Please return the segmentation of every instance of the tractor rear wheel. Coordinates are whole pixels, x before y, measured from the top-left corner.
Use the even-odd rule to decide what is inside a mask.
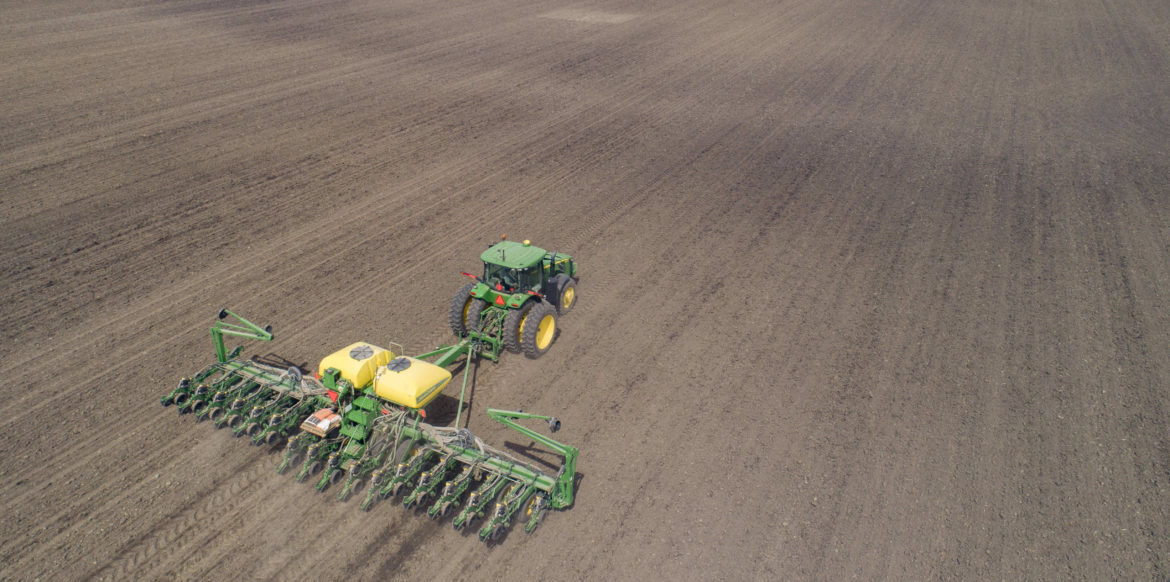
[[[481,299],[475,298],[470,302],[465,319],[465,324],[468,331],[479,331],[481,326],[481,317],[483,310],[487,307],[487,303]]]
[[[453,332],[457,335],[462,335],[469,331],[478,329],[480,313],[486,305],[485,301],[471,296],[472,289],[476,286],[476,282],[469,282],[463,286],[456,292],[449,309],[449,324]]]
[[[534,300],[530,300],[519,308],[507,310],[504,321],[504,346],[508,351],[519,354],[522,350],[522,345],[521,330],[524,322],[529,314],[538,303]]]
[[[549,303],[535,303],[533,307],[523,319],[520,324],[520,334],[522,351],[529,359],[535,359],[547,352],[556,334],[556,311]]]

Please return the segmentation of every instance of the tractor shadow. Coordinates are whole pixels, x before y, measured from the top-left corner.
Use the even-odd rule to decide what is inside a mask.
[[[282,356],[270,352],[270,353],[262,355],[253,355],[250,360],[257,363],[285,369],[292,367],[296,367],[303,374],[313,375],[314,371],[308,362],[296,363]]]
[[[462,389],[462,376],[467,363],[463,362],[451,370],[453,378],[447,388],[429,404],[424,408],[426,423],[436,426],[458,426],[456,417],[459,413],[459,399],[458,391]],[[466,400],[463,405],[463,414],[468,419],[465,426],[470,426],[470,415],[473,405],[478,365],[473,365],[467,383]],[[448,394],[448,390],[455,395]]]

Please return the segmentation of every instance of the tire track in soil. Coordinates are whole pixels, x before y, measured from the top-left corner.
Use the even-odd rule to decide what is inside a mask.
[[[224,513],[225,503],[240,494],[249,482],[261,473],[259,466],[263,465],[250,459],[234,464],[232,473],[241,476],[226,487],[214,486],[183,503],[174,511],[152,524],[150,528],[136,535],[114,551],[112,555],[121,556],[113,562],[86,573],[83,578],[109,580],[133,579],[155,571],[146,571],[143,566],[160,554],[177,551],[184,546],[172,547],[175,543],[185,539],[184,535],[197,525],[202,525],[208,514]],[[251,464],[258,465],[244,471]],[[209,505],[214,511],[208,509]]]
[[[238,527],[223,527],[242,520],[240,508],[262,505],[271,492],[260,486],[271,480],[261,477],[274,472],[275,464],[266,460],[262,462],[255,462],[227,487],[216,487],[201,499],[197,507],[187,508],[164,526],[160,526],[148,534],[152,541],[144,545],[139,544],[134,554],[105,567],[96,573],[104,579],[136,579],[146,573],[159,576],[176,571],[176,565],[200,551],[215,539],[220,531],[235,531]],[[136,546],[129,546],[117,554],[123,554]],[[185,540],[174,546],[170,540]],[[303,485],[307,483],[297,483],[289,478],[293,485]],[[107,569],[110,574],[102,575]]]
[[[0,574],[6,576],[30,568],[30,562],[36,561],[36,552],[29,552],[27,545],[34,545],[41,548],[57,548],[64,544],[64,540],[77,534],[78,530],[88,525],[86,521],[76,521],[69,518],[84,508],[84,504],[95,499],[101,506],[87,513],[99,515],[112,515],[112,509],[122,505],[130,498],[140,494],[142,489],[148,487],[149,481],[141,481],[136,484],[119,489],[111,496],[109,490],[95,487],[83,496],[75,500],[80,506],[62,509],[49,523],[54,524],[64,521],[68,524],[49,539],[40,538],[16,540],[17,543],[23,542],[27,546],[21,547],[7,546],[0,551],[10,556],[21,556],[10,562]],[[170,468],[186,461],[177,452],[190,448],[190,440],[179,438],[173,440],[169,447],[161,447],[150,455],[146,460],[160,459],[170,457],[175,458],[172,462],[162,467],[150,462],[144,464],[151,469],[135,472],[140,475],[153,471],[161,473],[165,470],[169,472]],[[213,495],[214,489],[200,495],[204,497]],[[244,473],[245,479],[250,473]]]
[[[50,539],[15,536],[0,548],[0,555],[14,556],[26,554],[31,546],[51,546],[75,533],[87,523],[71,519],[77,514],[83,512],[100,515],[112,514],[112,509],[121,505],[132,497],[140,494],[142,489],[148,487],[149,481],[142,481],[120,489],[112,496],[107,489],[95,487],[82,495],[68,497],[69,505],[61,508],[51,517],[38,521],[48,527],[64,522],[66,526]],[[180,453],[191,449],[191,442],[187,435],[180,435],[165,445],[154,448],[148,455],[135,457],[139,462],[126,469],[137,469],[136,474],[171,473],[174,466],[186,462],[186,457]],[[129,434],[111,441],[105,446],[72,465],[83,470],[87,467],[94,466],[105,450],[128,441],[138,442]],[[23,493],[11,498],[12,504],[45,508],[53,506],[47,502],[36,503],[28,498],[40,494],[52,499],[54,494],[34,489],[26,489]],[[152,434],[161,434],[160,417],[150,423],[140,425],[135,433]],[[38,482],[46,480],[47,476],[31,475],[26,481]],[[235,440],[226,429],[218,431]],[[163,459],[174,459],[169,463],[160,465]],[[23,563],[18,560],[13,566]],[[91,501],[98,505],[91,505]]]

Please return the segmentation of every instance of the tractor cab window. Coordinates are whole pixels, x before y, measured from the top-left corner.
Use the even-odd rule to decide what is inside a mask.
[[[492,286],[502,282],[502,272],[506,270],[503,266],[488,263],[485,263],[484,268],[484,274],[483,278],[484,282]]]
[[[539,290],[541,283],[541,268],[539,264],[538,265],[521,270],[521,277],[520,281],[522,286],[526,289],[534,289]]]
[[[485,264],[484,281],[493,287],[499,284],[507,291],[516,291],[536,288],[541,284],[540,267],[522,268],[518,269],[492,264]]]
[[[523,276],[524,270],[512,269],[504,269],[501,275],[504,288],[510,290],[516,290],[522,287]]]
[[[522,272],[524,271],[495,264],[485,263],[484,281],[491,286],[501,285],[506,290],[513,291],[521,287],[521,284],[524,280]]]

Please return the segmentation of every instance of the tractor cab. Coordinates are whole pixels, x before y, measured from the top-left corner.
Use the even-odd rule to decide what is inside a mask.
[[[483,280],[489,287],[510,292],[525,291],[539,291],[544,283],[542,263],[545,256],[545,251],[526,242],[522,243],[505,240],[493,245],[481,254],[481,258],[484,264],[484,273]]]

